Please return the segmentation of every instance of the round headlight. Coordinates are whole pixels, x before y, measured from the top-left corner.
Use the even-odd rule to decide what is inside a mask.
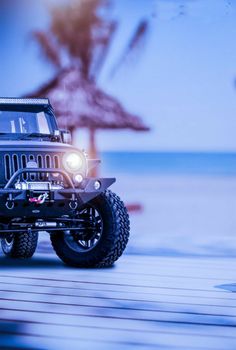
[[[73,173],[73,172],[77,172],[77,171],[82,169],[84,165],[84,161],[85,161],[83,154],[81,154],[76,152],[72,152],[64,155],[63,164],[66,170]]]
[[[74,176],[74,180],[78,183],[81,183],[83,180],[83,176],[81,174],[77,174]]]
[[[94,183],[94,188],[95,190],[99,190],[101,188],[101,184],[100,181],[96,180]]]

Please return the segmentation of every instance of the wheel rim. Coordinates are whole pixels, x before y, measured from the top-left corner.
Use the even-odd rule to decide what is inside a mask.
[[[12,234],[7,235],[5,238],[4,237],[5,243],[8,247],[12,246],[14,239],[14,235]]]
[[[98,210],[93,206],[89,205],[84,208],[78,213],[78,217],[84,218],[85,232],[82,238],[76,231],[72,231],[68,230],[64,232],[65,236],[65,240],[68,246],[72,249],[77,252],[86,252],[91,250],[97,245],[100,240],[102,236],[103,230],[103,222],[102,217]]]
[[[5,253],[9,253],[12,249],[14,242],[14,234],[9,234],[4,238],[2,240],[2,248]]]

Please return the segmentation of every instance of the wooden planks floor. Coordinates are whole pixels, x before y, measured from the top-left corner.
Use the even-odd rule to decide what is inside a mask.
[[[236,259],[210,258],[174,258],[125,255],[112,269],[75,269],[66,267],[52,254],[36,254],[32,261],[10,261],[0,256],[0,349],[107,349],[209,349],[236,350]]]

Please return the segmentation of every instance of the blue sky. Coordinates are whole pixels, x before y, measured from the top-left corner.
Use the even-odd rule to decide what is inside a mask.
[[[116,0],[113,15],[119,20],[120,26],[112,46],[108,60],[99,79],[99,86],[116,97],[131,111],[141,116],[152,129],[151,133],[115,132],[99,132],[98,139],[100,149],[135,150],[173,150],[196,151],[236,151],[236,90],[233,85],[236,74],[236,1],[218,0],[129,0]],[[11,0],[13,4],[10,13],[0,13],[0,40],[1,44],[0,61],[0,96],[19,96],[33,90],[53,75],[53,71],[42,59],[37,48],[30,38],[30,31],[35,28],[44,28],[48,22],[46,1],[31,2],[23,0],[28,5],[23,12],[22,7],[17,9],[19,2]],[[141,52],[137,53],[112,78],[110,74],[114,62],[118,59],[138,21],[144,17],[150,18],[151,27],[147,41]],[[81,146],[86,138],[85,132],[78,132]]]

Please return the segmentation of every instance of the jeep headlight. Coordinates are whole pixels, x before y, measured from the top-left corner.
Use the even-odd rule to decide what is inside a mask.
[[[63,163],[64,167],[68,172],[75,173],[82,170],[83,171],[85,171],[85,166],[86,161],[85,157],[82,153],[78,152],[69,152],[71,153],[66,153],[63,158]]]

